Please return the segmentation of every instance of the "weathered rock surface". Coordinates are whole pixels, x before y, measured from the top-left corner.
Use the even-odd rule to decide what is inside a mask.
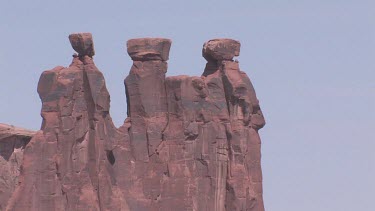
[[[4,210],[6,205],[8,201],[15,189],[18,183],[18,179],[23,159],[23,154],[25,147],[36,132],[22,128],[18,128],[13,126],[0,123],[0,210]]]
[[[38,92],[43,103],[41,112],[43,119],[42,127],[24,147],[22,169],[16,189],[7,191],[9,200],[0,200],[1,206],[7,210],[120,210],[142,211],[146,210],[175,211],[179,210],[220,211],[264,211],[262,196],[262,178],[260,162],[260,139],[257,131],[265,124],[253,86],[244,72],[240,71],[238,62],[233,61],[233,57],[239,55],[240,45],[238,41],[227,39],[219,39],[208,41],[203,47],[203,55],[208,61],[202,77],[178,76],[166,77],[167,63],[171,41],[167,39],[155,38],[130,39],[127,44],[127,50],[134,63],[125,81],[128,111],[128,116],[121,127],[117,129],[113,124],[109,112],[110,99],[102,73],[96,67],[92,58],[94,50],[91,34],[74,34],[69,37],[73,47],[80,55],[73,57],[72,63],[68,68],[58,67],[43,73],[38,84]]]
[[[137,39],[132,39],[128,40],[127,45],[127,50],[130,57],[135,61],[159,60],[166,61],[169,59],[169,53],[171,45],[171,40],[162,38],[141,38]]]
[[[79,53],[79,56],[87,56],[91,57],[95,55],[94,44],[93,45],[92,34],[90,33],[77,33],[69,35],[69,39],[72,46],[75,51]]]
[[[212,39],[214,40],[210,40],[204,44],[202,52],[203,57],[207,59],[206,60],[210,61],[231,60],[236,56],[239,56],[240,50],[240,44],[238,41],[230,39]]]

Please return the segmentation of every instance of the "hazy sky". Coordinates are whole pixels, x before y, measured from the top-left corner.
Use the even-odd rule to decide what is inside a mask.
[[[268,125],[261,131],[265,208],[270,211],[375,211],[375,0],[275,0],[209,1],[200,0],[180,1],[176,0],[122,1],[66,1],[14,1],[0,0],[0,122],[38,130],[41,122],[40,112],[41,104],[36,89],[41,72],[59,65],[69,66],[74,52],[68,41],[68,35],[73,32],[92,32],[96,50],[95,63],[104,74],[111,97],[111,114],[117,126],[121,125],[126,116],[126,102],[123,81],[131,67],[131,61],[124,46],[128,39],[139,37],[165,37],[173,40],[170,56],[168,75],[201,75],[206,61],[201,57],[201,49],[204,42],[210,39],[226,37],[241,40],[240,66],[250,77],[256,90]]]

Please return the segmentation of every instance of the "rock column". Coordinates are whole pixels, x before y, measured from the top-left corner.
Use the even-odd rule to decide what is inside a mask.
[[[132,39],[127,42],[127,51],[133,62],[130,72],[125,81],[128,109],[128,116],[131,120],[131,145],[133,149],[134,155],[137,161],[141,161],[148,162],[155,153],[156,149],[162,140],[162,133],[166,126],[167,122],[167,105],[165,85],[165,75],[167,71],[167,62],[171,45],[171,41],[167,39],[155,38],[142,38],[140,39]]]
[[[221,75],[225,91],[225,96],[230,119],[230,135],[228,136],[229,150],[229,163],[227,179],[227,185],[226,204],[227,210],[249,210],[264,211],[262,195],[262,178],[260,162],[260,155],[261,151],[260,146],[261,142],[257,131],[264,126],[265,122],[252,84],[246,73],[240,70],[238,62],[233,60],[234,56],[239,56],[240,48],[240,42],[229,39],[217,39],[206,42],[203,49],[203,56],[207,59],[208,63],[204,75],[212,74],[217,69]]]
[[[41,115],[43,119],[42,127],[32,139],[25,149],[20,182],[8,205],[6,210],[120,210],[120,207],[126,207],[118,193],[115,179],[112,173],[115,160],[112,151],[112,145],[116,131],[109,115],[109,96],[102,73],[96,67],[93,61],[94,50],[92,37],[90,33],[78,33],[69,36],[72,46],[79,54],[75,54],[71,65],[67,68],[59,67],[43,72],[40,78],[38,86],[38,92],[42,102]]]

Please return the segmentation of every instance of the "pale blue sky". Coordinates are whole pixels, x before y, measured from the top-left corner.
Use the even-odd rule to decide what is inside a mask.
[[[73,52],[68,40],[69,32],[93,32],[96,51],[95,63],[104,74],[111,97],[111,114],[118,127],[126,117],[126,103],[123,81],[131,66],[131,61],[126,52],[125,45],[127,39],[138,37],[165,37],[173,40],[170,56],[168,75],[201,75],[206,61],[201,56],[202,43],[213,38],[227,37],[240,40],[242,45],[239,59],[241,68],[249,75],[256,89],[268,125],[261,131],[265,208],[269,211],[374,211],[375,181],[375,7],[374,0],[279,0],[205,1],[201,0],[179,1],[154,0],[120,1],[58,1],[14,1],[0,0],[0,100],[0,122],[38,130],[41,122],[40,113],[41,104],[36,89],[41,72],[59,65],[69,66]]]

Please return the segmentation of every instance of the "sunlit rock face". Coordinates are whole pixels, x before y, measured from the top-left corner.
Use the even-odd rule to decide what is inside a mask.
[[[5,147],[1,152],[3,157],[18,157],[17,165],[11,164],[7,159],[0,160],[0,174],[13,175],[18,178],[10,185],[2,185],[0,178],[0,210],[94,210],[173,211],[181,210],[202,211],[264,211],[262,195],[262,176],[260,162],[260,140],[258,131],[265,123],[254,89],[247,75],[240,70],[238,62],[232,59],[240,53],[240,42],[229,39],[216,39],[205,42],[202,53],[207,62],[202,76],[178,76],[166,77],[171,40],[162,38],[148,38],[132,39],[127,42],[127,51],[133,62],[129,74],[124,81],[127,100],[128,116],[121,127],[115,128],[109,113],[110,99],[103,75],[94,64],[93,58],[95,51],[91,33],[78,33],[68,36],[73,48],[78,54],[73,55],[73,61],[69,67],[57,67],[42,73],[38,86],[38,92],[42,102],[41,115],[43,119],[41,130],[28,136],[28,139],[11,140],[12,146]],[[15,172],[10,172],[10,167],[22,169]]]

